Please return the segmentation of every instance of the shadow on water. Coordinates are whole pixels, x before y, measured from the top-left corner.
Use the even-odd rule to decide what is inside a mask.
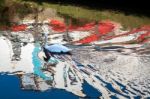
[[[83,86],[83,91],[87,96],[86,95],[85,99],[96,99],[101,96],[102,96],[102,93],[101,93],[96,89],[90,85],[85,81],[84,81],[83,85],[82,88]]]
[[[120,86],[121,90],[125,93],[127,94],[129,93],[125,91],[127,91],[126,86],[125,86],[117,81],[115,79],[114,81],[115,83]]]
[[[94,76],[103,83],[104,83],[106,88],[112,92],[122,96],[126,98],[130,99],[130,97],[119,92],[113,88],[112,84],[109,83],[105,81],[98,76]]]
[[[115,96],[111,95],[110,98],[113,99],[120,99]]]
[[[67,92],[64,90],[55,89],[51,89],[47,91],[43,92],[31,91],[26,91],[21,89],[20,86],[20,82],[18,77],[17,76],[9,75],[1,75],[0,73],[0,95],[1,99],[51,99],[49,98],[54,99],[62,99],[60,98],[67,99],[79,99],[79,97],[72,94],[73,93]]]
[[[102,49],[105,49],[103,50],[108,49],[115,49],[124,48],[126,47],[120,46],[110,46],[106,47],[102,47]]]
[[[113,80],[117,85],[120,86],[121,89],[124,93],[128,94],[128,92],[132,93],[133,95],[136,95],[137,94],[127,89],[125,85],[121,84],[121,83],[113,79]],[[136,97],[138,97],[137,95]],[[129,91],[127,92],[127,91]]]

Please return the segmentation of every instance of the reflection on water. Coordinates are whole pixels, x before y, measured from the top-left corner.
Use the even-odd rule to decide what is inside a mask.
[[[0,95],[0,97],[9,98],[34,98],[38,99],[45,98],[43,99],[52,98],[76,98],[82,97],[89,98],[110,98],[114,99],[131,98],[145,98],[149,97],[150,93],[149,89],[150,79],[149,80],[150,72],[150,56],[149,45],[150,28],[149,26],[145,26],[132,30],[128,31],[124,31],[118,23],[109,21],[92,22],[88,22],[81,20],[72,20],[67,24],[62,21],[58,20],[52,20],[46,24],[41,23],[37,25],[38,29],[32,24],[28,24],[20,25],[12,27],[12,31],[7,31],[1,31],[2,35],[0,37],[0,47],[3,47],[0,50],[1,59],[5,60],[0,63],[0,72],[6,72],[14,74],[14,76],[6,75],[0,75],[0,86],[1,88],[0,93],[5,93]],[[22,91],[19,85],[26,90]],[[75,23],[84,23],[79,25]],[[65,37],[69,38],[69,42]],[[69,50],[65,53],[64,50]],[[57,61],[55,64],[53,60]],[[21,83],[18,82],[19,78]],[[52,46],[53,44],[58,46]],[[19,74],[19,77],[15,76]],[[9,93],[9,96],[5,95]],[[7,35],[8,32],[11,34]],[[46,45],[47,47],[43,47]]]
[[[35,99],[44,99],[42,98],[47,99],[51,98],[55,99],[59,99],[63,97],[64,98],[78,99],[79,97],[72,94],[72,93],[64,91],[66,90],[52,89],[48,90],[44,92],[32,91],[21,90],[20,85],[21,85],[18,77],[17,76],[9,75],[0,75],[0,97],[3,99],[30,99],[28,98]]]

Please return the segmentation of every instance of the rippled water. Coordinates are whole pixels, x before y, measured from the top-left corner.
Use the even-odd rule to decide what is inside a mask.
[[[0,72],[7,72],[14,75],[9,75],[5,74],[0,76],[0,97],[3,97],[3,99],[25,99],[29,98],[36,99],[46,99],[53,98],[57,99],[62,98],[77,99],[81,97],[89,99],[90,98],[95,99],[100,98],[109,99],[107,98],[116,99],[127,99],[134,98],[136,99],[149,98],[150,94],[150,63],[149,38],[145,38],[145,36],[149,35],[149,31],[146,27],[129,32],[122,32],[125,34],[114,34],[119,33],[110,28],[109,29],[110,23],[102,27],[101,26],[103,24],[100,24],[99,35],[95,34],[93,36],[93,28],[96,24],[90,24],[83,26],[74,28],[70,27],[67,36],[70,37],[70,41],[66,40],[66,32],[64,32],[65,27],[54,26],[50,27],[47,25],[43,25],[41,30],[41,34],[38,34],[39,37],[36,38],[37,35],[29,34],[34,27],[28,30],[22,31],[14,31],[9,35],[3,34],[0,38],[0,46],[6,46],[0,50],[1,58],[0,68]],[[46,42],[52,44],[59,43],[63,44],[71,49],[71,55],[65,54],[55,53],[50,56],[58,62],[53,66],[51,61],[45,62],[43,58],[45,57],[43,53],[42,47],[45,39],[43,33],[47,34],[53,32],[52,34],[47,35]],[[49,62],[50,66],[48,64],[46,70],[43,70],[45,64]],[[38,44],[32,39],[38,40]],[[22,87],[29,90],[22,90],[21,87]],[[30,86],[34,86],[37,88],[34,89]],[[28,80],[23,81],[23,77]]]

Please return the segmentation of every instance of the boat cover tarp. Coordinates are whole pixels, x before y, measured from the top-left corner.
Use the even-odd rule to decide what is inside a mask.
[[[72,50],[63,45],[59,44],[54,44],[52,45],[45,45],[45,47],[48,51],[56,53],[62,53],[60,52],[66,53],[71,51]]]

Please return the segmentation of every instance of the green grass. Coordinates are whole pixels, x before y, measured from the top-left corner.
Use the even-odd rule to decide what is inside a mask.
[[[35,2],[31,2],[22,0],[16,0],[14,1],[22,4],[24,3],[28,5],[29,3],[29,5],[35,7],[33,8],[38,7],[42,7],[46,8],[49,7],[57,10],[58,13],[62,15],[66,15],[72,18],[78,19],[80,18],[93,21],[107,20],[111,20],[122,24],[124,28],[134,28],[139,27],[145,25],[150,25],[150,18],[145,16],[128,15],[123,14],[125,13],[109,10],[95,10],[83,7],[79,7],[70,5],[61,5],[57,4],[45,3],[39,4]],[[25,12],[21,10],[20,12]],[[25,10],[24,8],[23,10]]]
[[[83,18],[89,20],[97,21],[104,20],[110,20],[121,23],[125,28],[132,28],[139,27],[145,25],[150,25],[150,18],[143,16],[141,17],[133,15],[125,15],[124,13],[110,10],[94,10],[86,8],[78,7],[74,6],[64,5],[53,4],[43,3],[43,6],[46,7],[50,7],[56,9],[57,9],[57,10],[60,14],[64,14],[69,16],[73,18]]]

